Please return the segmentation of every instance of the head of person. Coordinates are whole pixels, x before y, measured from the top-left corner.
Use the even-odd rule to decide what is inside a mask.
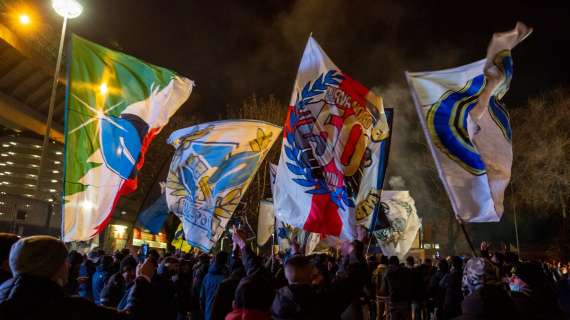
[[[423,263],[426,266],[431,266],[429,267],[433,266],[433,262],[431,258],[426,258]]]
[[[391,256],[388,261],[388,265],[393,266],[399,266],[400,262],[398,257],[396,256]]]
[[[500,284],[499,269],[488,260],[480,257],[475,257],[467,261],[464,269],[462,283],[462,288],[465,295],[471,295],[484,286],[489,285],[495,285]]]
[[[104,271],[109,272],[113,269],[114,261],[113,257],[109,255],[103,255],[99,260],[99,264]]]
[[[380,264],[386,266],[388,265],[389,261],[388,262],[388,257],[385,255],[381,255],[380,260]]]
[[[168,276],[172,276],[178,273],[179,271],[180,266],[179,259],[178,259],[174,256],[168,256],[162,261],[157,272]]]
[[[69,270],[68,251],[63,242],[51,236],[32,236],[23,238],[13,244],[9,257],[9,264],[14,276],[29,276],[51,280],[63,287],[67,284]]]
[[[136,273],[137,261],[132,255],[128,255],[121,260],[119,271],[127,283],[133,281],[136,277]]]
[[[459,256],[454,256],[450,258],[451,270],[462,271],[463,269],[463,258]]]
[[[9,233],[0,233],[0,271],[6,272],[10,272],[9,261],[9,257],[12,245],[18,241],[19,239],[17,235]]]
[[[255,310],[268,311],[271,307],[274,295],[272,284],[256,273],[254,273],[241,279],[234,296],[234,307],[240,309]]]
[[[97,264],[99,261],[101,257],[99,254],[99,250],[91,250],[87,255],[87,260],[93,263]]]
[[[406,259],[406,265],[411,268],[415,266],[415,260],[413,256],[408,256]]]
[[[287,278],[289,284],[311,284],[312,280],[313,272],[314,267],[310,260],[305,256],[300,255],[296,255],[291,257],[286,261],[284,269],[285,273],[285,277]]]
[[[71,268],[79,268],[79,267],[83,261],[84,260],[82,255],[78,252],[74,250],[73,250],[69,252],[68,257],[68,261],[70,265]]]
[[[228,261],[228,253],[224,251],[221,251],[217,253],[214,258],[214,263],[218,268],[222,268],[225,267]]]
[[[447,260],[445,259],[440,259],[438,263],[438,271],[444,273],[448,273],[449,271],[449,264]]]

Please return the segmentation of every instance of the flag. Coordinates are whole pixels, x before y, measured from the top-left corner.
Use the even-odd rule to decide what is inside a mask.
[[[131,56],[111,50],[76,36],[71,37],[71,56],[67,92],[66,124],[63,223],[63,241],[86,240],[92,238],[106,226],[120,197],[135,190],[137,186],[137,174],[143,165],[145,153],[153,139],[176,111],[188,98],[192,90],[193,82],[169,70],[145,63]]]
[[[383,254],[387,256],[397,256],[402,260],[410,249],[418,231],[421,225],[421,220],[417,214],[414,199],[410,196],[409,191],[383,191],[381,199],[383,206],[383,210],[378,210],[375,214],[379,216],[375,219],[375,224],[370,226],[373,234],[382,250]]]
[[[192,248],[192,246],[185,240],[183,226],[182,221],[177,228],[175,232],[175,234],[172,241],[171,240],[171,245],[176,249],[186,253],[190,252]]]
[[[148,230],[153,234],[158,234],[162,228],[165,222],[169,212],[165,194],[162,194],[153,204],[144,210],[140,213],[137,219],[138,223]]]
[[[406,73],[407,78],[421,123],[440,176],[450,199],[451,204],[457,218],[464,222],[495,222],[500,220],[504,209],[504,192],[509,182],[513,157],[511,140],[512,134],[508,113],[500,100],[508,90],[513,71],[510,50],[533,30],[518,22],[516,28],[507,32],[494,34],[485,59],[456,68],[429,72]]]
[[[229,120],[206,123],[175,131],[167,141],[176,148],[167,178],[166,193],[169,209],[181,219],[186,239],[192,246],[208,252],[221,236],[228,222],[250,183],[255,173],[282,129],[266,122],[250,120]]]
[[[388,162],[391,142],[391,134],[386,139],[382,140],[377,151],[373,156],[378,168],[376,172],[376,181],[367,178],[366,183],[371,184],[367,186],[370,190],[382,190],[383,185]],[[374,213],[381,209],[380,198],[381,200],[381,192],[376,192],[370,194],[359,202],[355,211],[355,217],[358,225],[362,225],[368,228],[371,224],[374,217]],[[389,130],[392,131],[393,117],[393,108],[386,108],[385,112]]]
[[[274,233],[275,222],[275,218],[273,206],[272,202],[265,200],[261,200],[259,207],[258,221],[257,230],[257,246],[264,246]]]
[[[355,221],[354,212],[357,205],[368,197],[378,197],[379,191],[376,187],[379,166],[375,157],[380,147],[380,142],[386,138],[389,132],[381,98],[376,95],[341,71],[329,58],[314,39],[310,37],[302,57],[292,95],[284,130],[283,144],[277,171],[274,198],[275,207],[279,218],[297,228],[316,233],[337,236],[343,239],[353,239],[355,231]]]

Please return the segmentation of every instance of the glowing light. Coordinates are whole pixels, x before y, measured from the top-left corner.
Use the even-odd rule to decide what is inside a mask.
[[[50,198],[49,200],[48,198],[48,202],[53,202],[54,200]]]
[[[125,211],[121,211],[121,215],[125,215],[128,213]]]
[[[60,151],[56,151],[55,153],[56,155],[60,155],[63,153]]]
[[[82,14],[83,7],[77,1],[73,0],[52,0],[52,6],[59,15],[68,19],[72,19],[77,17]]]
[[[108,88],[107,83],[102,83],[99,88],[100,94],[102,95],[106,95],[108,91]]]
[[[82,202],[81,201],[80,206],[85,210],[91,210],[95,208],[95,204],[93,202],[86,200]]]
[[[54,193],[58,190],[53,189],[49,189],[50,192]]]
[[[30,194],[25,194],[23,195],[30,198],[33,196]]]
[[[36,186],[33,184],[26,184],[26,186],[33,188]]]
[[[31,19],[29,15],[25,14],[20,14],[19,16],[19,20],[20,24],[25,25],[29,25],[31,23]]]
[[[54,161],[54,164],[59,164],[62,162],[58,161]]]
[[[2,157],[6,157],[9,155],[5,153],[2,153],[1,155]]]
[[[58,174],[60,172],[58,170],[54,170],[52,171],[54,174]]]
[[[29,165],[33,168],[37,168],[39,166],[34,164],[33,164]]]
[[[11,145],[7,144],[2,144],[3,147],[8,147]]]
[[[13,152],[8,152],[9,155],[15,155],[15,153]]]
[[[8,175],[13,174],[11,172],[7,171],[3,172]]]
[[[5,205],[5,202],[1,201],[0,200],[0,205]]]
[[[11,145],[15,146],[18,144],[15,142],[10,142]]]
[[[53,183],[57,183],[58,181],[54,179],[52,179],[51,182]]]
[[[11,165],[13,165],[15,163],[8,161],[7,160],[6,164]]]

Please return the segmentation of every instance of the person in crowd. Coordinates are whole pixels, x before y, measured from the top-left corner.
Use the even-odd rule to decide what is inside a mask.
[[[9,266],[9,259],[10,250],[13,244],[17,242],[19,238],[15,234],[7,233],[0,233],[0,286],[4,282],[12,277],[12,273]]]
[[[180,260],[180,265],[178,274],[173,278],[176,293],[177,307],[177,320],[186,320],[191,310],[192,281],[192,269],[194,261],[192,254],[187,253],[183,254]]]
[[[215,257],[213,263],[210,267],[201,285],[200,294],[200,304],[203,311],[205,320],[212,320],[212,307],[216,292],[220,284],[228,275],[228,269],[226,265],[228,258],[228,254],[221,250]]]
[[[65,287],[66,292],[71,295],[79,295],[79,273],[81,265],[83,262],[83,257],[78,251],[73,250],[70,251],[68,256],[69,270],[68,274],[69,278]]]
[[[231,312],[236,290],[241,280],[245,275],[245,271],[242,263],[236,253],[232,256],[230,268],[230,276],[221,282],[215,295],[212,307],[212,312],[211,319],[216,320],[223,320]],[[236,252],[236,248],[232,251]]]
[[[492,263],[489,259],[479,257],[475,257],[467,261],[464,268],[462,280],[462,290],[465,297],[461,304],[462,311],[460,316],[455,318],[459,320],[468,319],[487,319],[491,320],[508,319],[521,319],[513,301],[511,298],[507,289],[501,281],[499,268]]]
[[[100,258],[97,248],[89,252],[86,257],[83,261],[79,268],[78,283],[78,292],[79,296],[92,300],[93,300],[92,289],[92,283],[93,275],[95,271]]]
[[[461,314],[461,303],[463,300],[462,284],[463,272],[463,259],[458,256],[453,256],[451,259],[451,271],[443,277],[439,285],[445,292],[442,311],[442,319],[446,320],[455,318]]]
[[[225,317],[225,320],[267,320],[271,319],[270,309],[273,298],[273,287],[261,276],[255,272],[241,279],[235,293],[232,311]]]
[[[138,299],[139,304],[132,304],[130,309],[120,312],[116,310],[99,306],[86,299],[67,295],[64,289],[69,278],[68,252],[63,242],[50,236],[32,236],[18,240],[12,247],[9,258],[9,264],[14,277],[4,282],[0,287],[0,319],[24,319],[28,320],[45,319],[69,319],[73,320],[106,319],[150,319],[145,316],[150,302],[142,294],[150,283],[147,279],[151,278],[155,270],[146,262],[137,267],[138,295],[131,296],[133,300]]]
[[[101,305],[101,293],[105,285],[113,273],[113,257],[108,255],[103,255],[100,259],[95,272],[92,279],[92,290],[93,300],[96,305]]]
[[[437,265],[437,270],[431,278],[427,291],[429,306],[428,311],[429,309],[430,314],[434,314],[436,319],[443,319],[443,308],[445,297],[445,290],[439,285],[441,281],[449,272],[449,265],[446,259],[440,259]]]
[[[549,279],[543,271],[541,265],[535,262],[520,262],[513,270],[511,279],[509,281],[509,285],[514,302],[519,312],[527,319],[550,319],[554,320],[563,319],[568,319],[559,306],[555,291],[552,285],[553,281]]]
[[[373,281],[375,284],[376,293],[375,291],[376,299],[376,320],[382,320],[386,319],[386,313],[387,309],[388,297],[383,295],[382,295],[381,291],[382,287],[382,282],[385,274],[388,268],[388,257],[384,255],[381,255],[379,264],[376,268],[373,273]]]
[[[128,289],[133,285],[136,275],[137,260],[133,256],[129,255],[124,257],[119,266],[119,271],[111,276],[102,290],[100,296],[100,303],[105,306],[117,308],[120,308],[125,306]]]
[[[178,277],[180,265],[178,259],[174,256],[167,256],[159,264],[157,271],[151,282],[153,290],[155,294],[155,302],[156,307],[162,310],[161,319],[176,320],[179,310],[178,306],[181,302],[178,295],[176,283]],[[158,258],[149,254],[151,261],[156,262]]]
[[[411,269],[401,266],[398,257],[393,256],[389,258],[388,264],[388,268],[384,275],[380,291],[380,295],[384,297],[388,297],[388,309],[389,319],[394,320],[407,320],[411,319],[411,305],[414,295],[414,279]]]

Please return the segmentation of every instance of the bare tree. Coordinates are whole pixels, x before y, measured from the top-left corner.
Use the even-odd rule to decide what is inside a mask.
[[[570,89],[556,89],[538,97],[530,99],[525,107],[517,109],[512,113],[513,125],[513,131],[514,163],[512,172],[513,200],[520,207],[527,208],[538,214],[559,214],[562,222],[560,248],[563,256],[568,257],[569,250],[568,245],[569,235],[568,208],[570,196],[570,123]]]

